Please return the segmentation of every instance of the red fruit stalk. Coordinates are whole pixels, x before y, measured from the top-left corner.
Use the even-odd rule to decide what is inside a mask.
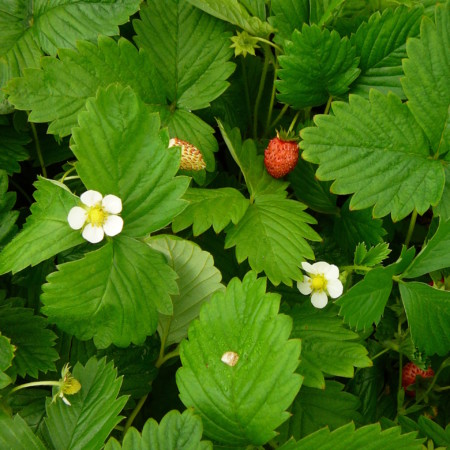
[[[171,138],[169,144],[169,148],[175,146],[181,147],[181,154],[180,169],[183,170],[195,171],[199,171],[205,168],[206,164],[201,153],[198,148],[186,141],[182,140],[178,138]]]
[[[268,173],[275,178],[281,178],[293,170],[298,162],[299,150],[297,141],[288,137],[284,137],[281,133],[277,133],[277,137],[273,138],[269,143],[264,155],[264,163]]]
[[[427,378],[431,378],[435,375],[433,370],[431,367],[426,370],[421,369],[412,362],[408,362],[403,368],[402,373],[402,387],[404,388],[406,395],[411,396],[409,397],[414,397],[416,394],[415,390],[407,390],[408,387],[416,382],[416,377],[419,376],[425,379]]]

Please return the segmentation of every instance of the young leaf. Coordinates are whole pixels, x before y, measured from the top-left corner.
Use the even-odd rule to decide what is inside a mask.
[[[436,289],[426,284],[417,282],[401,283],[399,285],[402,301],[405,308],[412,339],[414,343],[419,349],[423,350],[429,355],[437,354],[442,356],[450,351],[450,292]]]
[[[332,309],[319,310],[315,308],[308,302],[301,306],[297,305],[293,308],[290,314],[294,322],[291,337],[302,339],[302,356],[298,371],[304,378],[303,385],[324,390],[325,386],[324,374],[351,378],[354,374],[354,367],[368,367],[373,365],[367,355],[367,349],[356,341],[360,340],[358,334],[344,327],[341,318],[337,317]]]
[[[177,373],[177,383],[183,403],[188,407],[193,407],[202,417],[205,435],[221,443],[231,445],[263,445],[275,436],[274,430],[290,415],[285,411],[300,389],[301,377],[294,373],[299,362],[300,344],[299,340],[289,340],[292,322],[289,317],[278,313],[280,299],[278,295],[265,293],[266,279],[257,279],[255,272],[249,272],[242,282],[235,277],[229,284],[225,293],[216,293],[210,302],[204,305],[200,313],[200,318],[192,323],[189,329],[189,340],[182,343],[180,353],[182,366]]]
[[[373,213],[374,217],[382,217],[390,213],[394,221],[400,220],[407,216],[414,208],[422,215],[432,205],[437,204],[441,197],[445,179],[442,162],[429,158],[429,147],[423,132],[419,129],[408,108],[400,99],[391,93],[386,96],[375,90],[370,90],[369,101],[352,94],[348,103],[333,102],[333,115],[323,115],[315,116],[316,128],[309,127],[302,130],[301,147],[305,150],[302,156],[307,160],[320,165],[316,177],[325,180],[336,180],[332,186],[332,191],[337,194],[354,194],[350,204],[350,209],[363,209],[374,205]]]
[[[359,73],[358,64],[358,59],[355,55],[355,51],[347,38],[341,39],[338,33],[334,30],[330,33],[326,28],[322,30],[316,25],[309,26],[304,24],[301,33],[296,29],[292,35],[292,42],[286,42],[285,48],[286,54],[279,57],[281,69],[278,73],[280,80],[275,83],[280,93],[278,96],[279,100],[292,106],[297,109],[314,106],[325,104],[330,96],[341,96],[347,92],[351,83],[355,80]]]
[[[130,428],[125,435],[122,446],[114,439],[110,439],[105,447],[105,450],[151,450],[155,449],[174,450],[208,450],[213,448],[211,442],[201,440],[203,429],[200,417],[193,414],[192,410],[187,409],[181,414],[175,410],[168,412],[161,420],[159,425],[154,419],[150,418],[145,424],[141,434],[134,428]]]
[[[179,342],[186,337],[189,324],[198,316],[201,306],[210,299],[214,292],[225,289],[221,282],[221,274],[214,264],[211,254],[202,250],[194,243],[174,237],[159,235],[147,241],[152,248],[164,254],[168,261],[169,266],[177,273],[178,277],[177,281],[179,294],[172,296],[173,308],[172,316],[160,314],[158,324],[158,332],[162,341],[166,347]]]
[[[403,278],[415,278],[433,271],[446,268],[450,266],[450,218],[445,221],[441,220],[436,232],[423,248],[407,269],[403,275]]]
[[[55,366],[54,361],[58,359],[58,354],[54,348],[55,342],[57,336],[50,330],[46,328],[47,324],[47,320],[43,317],[39,316],[33,314],[33,310],[29,308],[13,307],[8,304],[0,307],[0,333],[11,339],[11,343],[17,348],[12,368],[9,372],[11,376],[11,371],[23,378],[27,375],[37,378],[39,370],[44,373],[55,370]]]
[[[126,403],[127,397],[123,396],[117,398],[121,384],[121,379],[117,377],[117,372],[112,362],[106,363],[106,359],[97,360],[92,357],[84,367],[78,363],[73,370],[73,377],[80,382],[81,388],[79,392],[69,397],[71,405],[70,407],[59,399],[47,405],[47,416],[42,427],[41,434],[51,449],[66,449],[75,448],[94,449],[101,448],[109,434],[122,418],[118,415]]]
[[[19,415],[15,415],[13,419],[5,414],[0,414],[0,448],[19,450],[47,450],[47,449],[42,442],[33,432],[24,420]]]
[[[364,243],[359,243],[355,250],[354,259],[354,265],[373,267],[381,263],[385,259],[386,259],[391,252],[391,250],[388,243],[381,243],[373,247],[370,247],[368,251]]]
[[[245,213],[249,205],[249,201],[237,190],[233,188],[203,189],[192,188],[187,190],[183,198],[190,203],[185,210],[175,218],[172,224],[173,231],[176,233],[192,225],[193,225],[193,235],[197,236],[203,233],[212,226],[216,234],[220,232],[231,222],[236,225]]]
[[[261,195],[250,205],[242,218],[237,225],[227,227],[226,234],[225,249],[236,246],[236,257],[239,263],[248,258],[250,267],[257,272],[263,271],[275,286],[282,282],[288,286],[292,285],[292,280],[301,280],[302,276],[299,267],[303,259],[314,259],[314,254],[306,239],[314,241],[321,241],[320,236],[308,225],[316,222],[309,214],[304,212],[306,206],[299,202],[285,198],[279,195]]]
[[[402,79],[403,88],[409,100],[407,105],[428,138],[435,154],[443,155],[450,150],[450,130],[448,109],[450,101],[450,85],[448,81],[448,75],[450,71],[450,51],[449,40],[450,18],[450,2],[445,2],[435,7],[435,24],[425,16],[422,21],[420,32],[421,39],[410,39],[407,44],[408,59],[403,59],[403,68],[407,78]]]
[[[99,348],[106,348],[112,343],[118,346],[125,347],[132,343],[139,344],[156,331],[158,316],[157,311],[167,314],[172,314],[172,302],[169,294],[177,294],[176,275],[166,263],[165,257],[144,243],[127,237],[119,235],[101,248],[88,254],[84,258],[58,266],[58,271],[49,275],[47,279],[48,283],[43,286],[42,301],[45,305],[42,310],[49,318],[50,322],[57,324],[59,328],[83,340],[94,338],[95,345]]]
[[[123,205],[122,217],[124,221],[123,233],[133,237],[142,236],[160,229],[170,223],[175,216],[185,208],[186,202],[180,198],[186,190],[189,182],[187,177],[174,177],[179,167],[179,153],[168,149],[168,143],[163,140],[159,134],[159,117],[155,114],[151,114],[130,88],[113,85],[105,90],[100,90],[96,98],[87,102],[87,111],[80,114],[79,120],[80,128],[73,129],[73,140],[72,149],[78,160],[76,166],[79,176],[87,188],[99,191],[104,194],[113,194],[122,199]]]
[[[75,196],[61,183],[43,178],[39,178],[35,185],[37,189],[33,195],[36,201],[30,208],[31,212],[22,231],[7,245],[0,254],[0,273],[12,272],[16,273],[28,266],[34,266],[58,253],[71,248],[83,242],[81,234],[71,229],[67,221],[67,217],[71,208],[79,204],[79,199]]]
[[[28,157],[28,152],[24,147],[30,140],[29,136],[25,134],[18,134],[13,128],[0,126],[0,171],[4,170],[9,174],[20,172],[20,166],[18,162],[26,160]]]
[[[367,23],[363,23],[351,38],[351,43],[356,47],[356,53],[360,58],[360,65],[361,73],[351,87],[351,92],[367,97],[371,88],[375,88],[386,94],[390,91],[403,98],[404,96],[399,77],[403,76],[402,59],[406,58],[406,40],[419,34],[420,21],[424,9],[420,7],[413,8],[399,7],[395,11],[388,9],[384,10],[382,15],[378,12],[372,15]]]

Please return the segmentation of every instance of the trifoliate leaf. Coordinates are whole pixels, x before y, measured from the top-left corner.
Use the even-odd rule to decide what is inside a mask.
[[[415,282],[409,283],[399,283],[401,297],[404,305],[413,342],[420,349],[426,352],[427,355],[437,354],[442,356],[450,351],[450,292],[437,289],[423,283]]]
[[[352,255],[356,247],[360,242],[364,242],[369,245],[379,244],[383,242],[383,237],[387,233],[383,228],[383,224],[382,220],[372,218],[371,212],[367,209],[360,211],[351,211],[349,208],[350,200],[347,200],[340,210],[340,215],[334,218],[334,228],[333,232],[334,238],[338,241],[341,248],[346,251],[348,255]]]
[[[295,29],[301,30],[303,24],[308,22],[309,18],[309,0],[304,0],[300,1],[296,0],[272,0],[271,5],[272,13],[274,14],[271,18],[271,22],[275,27],[277,29],[276,34],[274,39],[284,45],[284,40],[290,40],[292,34]]]
[[[150,335],[156,331],[158,317],[157,311],[167,314],[172,314],[172,302],[169,294],[177,294],[176,275],[166,263],[164,256],[149,247],[145,243],[119,235],[99,249],[87,254],[84,258],[58,266],[59,271],[47,276],[48,283],[43,286],[42,301],[45,305],[42,311],[49,316],[50,321],[57,324],[59,328],[83,340],[94,338],[95,345],[99,348],[105,348],[112,343],[118,346],[125,347],[131,343],[140,344]]]
[[[180,398],[187,407],[192,407],[202,418],[205,436],[227,445],[263,445],[275,436],[274,430],[290,416],[285,410],[293,400],[301,386],[301,377],[294,373],[299,361],[300,340],[288,340],[292,324],[290,317],[278,313],[280,299],[277,294],[265,294],[266,282],[264,278],[256,279],[256,272],[249,272],[241,283],[236,277],[228,285],[226,292],[216,293],[209,303],[205,304],[201,310],[199,320],[194,321],[189,328],[189,340],[182,343],[180,353],[182,366],[177,373],[177,382],[180,392]]]
[[[403,278],[415,278],[433,271],[450,267],[450,218],[445,221],[441,220],[436,232],[433,236],[426,244],[407,269],[403,275]]]
[[[13,128],[0,126],[0,170],[4,170],[9,174],[20,172],[20,167],[19,162],[28,159],[28,152],[24,147],[24,145],[31,141],[28,135],[18,133]]]
[[[91,40],[101,34],[106,35],[117,35],[119,31],[118,26],[128,21],[129,16],[133,14],[139,9],[140,0],[121,0],[112,2],[107,0],[101,0],[94,2],[90,0],[83,0],[75,2],[60,0],[29,5],[24,0],[14,0],[6,2],[2,1],[0,9],[0,57],[4,62],[0,67],[0,87],[4,86],[8,79],[19,76],[26,67],[38,67],[40,57],[45,53],[55,56],[58,48],[73,48],[79,39]]]
[[[212,226],[216,233],[220,232],[231,222],[236,225],[245,213],[249,205],[249,201],[237,190],[233,188],[204,189],[190,188],[185,194],[183,198],[190,203],[185,210],[174,219],[172,226],[174,232],[180,231],[192,225],[193,225],[193,235],[197,236],[203,233]]]
[[[257,155],[257,151],[255,143],[251,140],[247,140],[242,143],[240,132],[237,128],[230,130],[228,126],[218,121],[220,131],[225,142],[233,158],[241,170],[251,197],[255,198],[264,194],[276,194],[287,195],[284,193],[289,183],[276,179],[269,175],[265,168],[263,155]]]
[[[361,243],[356,246],[354,257],[354,263],[355,265],[371,267],[375,266],[379,264],[385,259],[386,259],[391,252],[391,250],[388,243],[381,243],[373,247],[371,247],[367,250],[365,243]]]
[[[308,302],[301,306],[296,305],[290,313],[294,321],[291,337],[302,339],[302,354],[300,364],[297,372],[304,376],[304,385],[315,388],[325,389],[325,381],[324,374],[351,378],[354,374],[354,367],[368,367],[372,365],[371,361],[367,355],[367,349],[358,343],[359,335],[344,327],[342,320],[330,309],[318,310]]]
[[[210,299],[213,293],[225,289],[221,282],[221,273],[214,265],[214,261],[210,253],[203,251],[195,243],[169,236],[157,236],[148,241],[149,245],[156,250],[164,254],[168,261],[169,266],[177,273],[178,277],[177,281],[179,294],[172,296],[173,312],[171,316],[160,314],[158,324],[158,334],[166,347],[179,342],[187,336],[187,331],[190,324],[198,316],[201,306]]]
[[[280,93],[278,96],[279,100],[292,106],[297,109],[325,104],[330,96],[341,96],[347,92],[351,83],[355,80],[359,73],[358,64],[358,59],[355,55],[355,51],[347,38],[342,39],[334,29],[331,33],[326,29],[321,30],[317,25],[309,26],[304,24],[300,33],[297,29],[292,35],[292,42],[286,42],[285,49],[285,55],[279,57],[281,69],[278,73],[280,80],[275,83]]]
[[[408,98],[408,106],[418,123],[424,131],[430,142],[434,153],[442,155],[450,150],[450,122],[449,115],[450,93],[450,85],[447,80],[450,72],[450,48],[448,44],[450,37],[450,3],[446,2],[436,6],[435,15],[435,24],[425,16],[421,22],[420,39],[410,39],[407,44],[408,59],[403,59],[403,67],[406,77],[402,81],[403,88]]]
[[[57,336],[50,330],[46,328],[47,324],[47,320],[43,317],[39,316],[33,314],[33,310],[29,308],[13,307],[10,305],[5,305],[0,308],[0,330],[1,334],[11,339],[11,343],[17,348],[12,368],[8,373],[16,374],[23,378],[27,375],[37,378],[39,371],[45,373],[56,370],[54,362],[58,359],[58,354],[53,347]]]
[[[305,212],[306,206],[299,202],[285,198],[279,195],[261,195],[251,204],[238,224],[227,228],[226,235],[225,248],[230,248],[236,246],[236,257],[239,263],[248,259],[251,268],[257,272],[264,271],[271,282],[275,285],[282,283],[291,286],[293,280],[301,280],[302,276],[299,266],[304,259],[314,259],[314,254],[306,239],[313,241],[321,241],[320,236],[307,224],[315,224],[315,219]]]
[[[78,363],[73,369],[73,377],[79,381],[81,385],[80,391],[73,395],[66,395],[71,404],[70,407],[58,398],[54,402],[47,404],[47,416],[42,427],[41,434],[51,449],[70,449],[81,448],[86,449],[90,448],[95,449],[101,448],[109,434],[122,418],[119,414],[128,399],[124,396],[117,398],[122,380],[117,378],[117,372],[112,362],[106,363],[105,358],[98,361],[92,357],[84,367]]]
[[[87,102],[87,111],[80,114],[79,121],[80,127],[73,130],[73,151],[78,160],[75,166],[80,177],[87,188],[106,194],[113,194],[122,199],[123,209],[121,215],[124,221],[123,234],[135,237],[144,235],[160,229],[170,223],[175,216],[185,208],[186,202],[180,199],[187,188],[189,181],[187,177],[174,177],[179,168],[180,160],[179,151],[168,148],[168,143],[159,134],[159,117],[155,114],[151,114],[130,88],[113,85],[105,90],[100,90],[96,98]]]
[[[263,22],[259,17],[252,17],[246,9],[240,4],[238,0],[186,0],[191,4],[211,15],[225,21],[238,26],[253,35],[266,37],[275,31],[268,22]]]
[[[8,178],[7,174],[4,170],[0,170],[0,244],[7,242],[17,231],[17,227],[15,223],[19,215],[19,211],[11,211],[16,201],[16,194],[12,192],[7,192],[8,186]]]
[[[406,40],[419,34],[420,21],[424,9],[419,7],[413,8],[400,7],[395,10],[387,9],[381,14],[377,12],[370,17],[369,21],[362,24],[351,38],[351,43],[356,47],[356,53],[360,58],[360,65],[361,73],[351,87],[351,92],[367,97],[371,88],[375,88],[386,94],[390,91],[403,98],[404,96],[399,77],[403,76],[402,59],[406,58]]]
[[[3,413],[0,417],[0,448],[19,450],[47,450],[47,448],[37,436],[33,432],[21,416],[17,414],[12,418]]]
[[[296,439],[306,436],[326,426],[331,430],[338,428],[352,421],[358,423],[362,423],[362,417],[358,410],[360,403],[359,398],[349,393],[343,391],[344,385],[335,381],[328,381],[323,389],[319,389],[303,386],[293,403],[291,410],[292,416],[287,424],[288,434]]]
[[[322,180],[336,180],[330,189],[337,194],[353,194],[350,205],[350,209],[363,209],[374,205],[373,213],[374,217],[382,217],[390,213],[395,221],[402,219],[415,209],[422,215],[432,205],[437,204],[441,197],[445,179],[443,166],[440,162],[430,158],[427,140],[410,113],[408,108],[399,98],[392,94],[384,95],[375,90],[371,90],[368,101],[356,95],[351,95],[349,103],[333,102],[333,115],[323,115],[315,116],[316,128],[309,127],[302,130],[301,134],[303,139],[300,144],[304,151],[302,156],[307,160],[320,165],[316,176]]]
[[[324,428],[300,440],[294,445],[290,442],[288,450],[359,450],[363,449],[368,450],[376,450],[381,449],[385,450],[422,450],[422,440],[415,439],[416,433],[401,434],[401,428],[397,427],[389,428],[382,431],[379,423],[368,425],[355,430],[355,424],[352,422],[337,429],[331,432],[328,428]],[[285,450],[284,446],[279,450]]]
[[[121,446],[116,440],[112,439],[105,445],[105,450],[151,450],[155,449],[174,450],[208,450],[213,448],[212,443],[208,441],[201,441],[203,429],[200,417],[193,414],[192,410],[186,410],[181,414],[177,410],[172,410],[163,417],[159,425],[154,419],[150,418],[145,424],[140,434],[133,426],[126,433]]]
[[[0,273],[5,273],[11,271],[15,273],[30,265],[34,266],[58,253],[73,247],[83,242],[81,234],[71,229],[67,221],[67,217],[71,208],[79,204],[79,199],[75,196],[61,183],[43,178],[39,178],[35,185],[37,189],[33,195],[36,201],[30,208],[31,212],[22,231],[6,246],[0,254]]]

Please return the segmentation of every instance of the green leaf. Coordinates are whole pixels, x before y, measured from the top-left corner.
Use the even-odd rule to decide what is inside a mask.
[[[420,349],[424,351],[429,355],[436,354],[443,356],[450,351],[450,292],[436,289],[426,284],[417,282],[399,283],[401,297],[404,305],[413,342]]]
[[[192,410],[186,410],[181,414],[177,410],[172,410],[163,417],[159,425],[154,419],[150,418],[145,424],[141,434],[133,427],[128,430],[123,440],[122,446],[115,440],[110,440],[105,447],[105,450],[114,450],[118,449],[129,450],[151,450],[155,449],[174,450],[205,450],[212,449],[212,443],[201,440],[203,428],[200,417],[193,414]]]
[[[4,62],[0,67],[0,88],[10,78],[19,76],[26,67],[38,67],[40,58],[44,52],[55,57],[58,48],[73,48],[76,41],[82,39],[91,40],[96,38],[99,34],[110,35],[117,35],[119,31],[118,26],[128,21],[129,16],[135,13],[139,8],[140,0],[120,0],[112,2],[108,0],[83,0],[75,2],[69,2],[65,0],[57,0],[50,2],[41,2],[30,5],[25,0],[12,0],[4,3],[0,8],[0,57]]]
[[[405,98],[399,78],[403,76],[402,59],[406,58],[406,40],[419,34],[420,21],[424,9],[420,7],[413,8],[399,7],[394,11],[390,9],[385,9],[381,15],[379,11],[372,15],[367,23],[363,22],[351,39],[351,43],[356,47],[356,53],[360,58],[360,65],[361,73],[351,87],[351,92],[368,98],[370,88],[375,88],[386,94],[390,91],[400,97]]]
[[[0,448],[19,450],[47,450],[41,440],[35,435],[27,424],[19,415],[15,415],[13,419],[8,416],[3,414],[0,417]]]
[[[327,102],[330,96],[341,96],[347,92],[351,83],[355,80],[359,73],[358,64],[358,59],[355,55],[355,51],[347,38],[341,39],[338,33],[334,30],[330,33],[326,28],[322,30],[316,25],[309,26],[304,24],[300,33],[297,29],[292,35],[292,42],[286,42],[285,49],[285,55],[279,57],[281,69],[278,73],[280,80],[275,83],[280,93],[278,97],[280,101],[288,104],[297,109],[321,105]]]
[[[276,179],[269,175],[264,165],[264,156],[257,154],[255,142],[251,140],[247,140],[242,143],[240,132],[238,128],[231,129],[227,126],[218,121],[219,128],[223,138],[233,158],[241,170],[251,197],[256,198],[261,195],[266,194],[279,194],[286,195],[285,191],[289,183]]]
[[[291,409],[291,414],[293,415],[288,423],[289,429],[289,436],[299,439],[312,433],[323,427],[328,426],[331,431],[353,421],[357,423],[361,423],[363,417],[357,411],[360,403],[358,397],[343,391],[344,385],[335,381],[327,381],[325,389],[319,389],[303,386],[296,398]]]
[[[227,228],[225,245],[226,249],[236,246],[236,257],[239,263],[248,259],[251,268],[257,272],[264,271],[271,282],[276,286],[282,282],[288,286],[292,286],[292,280],[301,280],[302,276],[299,266],[304,259],[314,259],[314,254],[306,239],[314,241],[321,241],[320,237],[308,224],[315,223],[315,219],[303,211],[307,208],[300,202],[284,198],[279,195],[261,195],[251,204],[238,224]]]
[[[33,195],[36,201],[30,208],[31,212],[22,231],[6,246],[0,254],[0,273],[12,272],[16,273],[28,266],[34,266],[58,253],[76,246],[84,241],[79,233],[71,229],[67,221],[67,217],[71,208],[79,204],[79,199],[75,196],[61,183],[43,178],[39,178],[35,185],[37,189]]]
[[[185,208],[186,202],[180,199],[186,190],[189,182],[187,177],[174,177],[179,167],[180,155],[177,149],[168,150],[168,141],[159,135],[159,117],[155,114],[151,114],[130,88],[113,85],[105,90],[100,90],[96,99],[87,101],[87,111],[80,114],[79,118],[80,128],[73,129],[73,140],[72,149],[78,160],[76,166],[79,176],[87,188],[99,191],[103,194],[114,194],[121,198],[123,203],[122,217],[124,221],[123,233],[129,236],[141,236],[158,230],[169,224],[175,216]]]
[[[330,432],[329,428],[324,428],[298,441],[296,445],[289,446],[289,450],[326,450],[377,450],[381,449],[386,450],[422,450],[422,440],[415,439],[416,433],[410,433],[401,435],[401,427],[394,427],[381,431],[381,427],[379,423],[368,425],[355,430],[355,423],[350,423]]]
[[[167,0],[163,2],[156,0],[147,0],[147,6],[142,7],[140,13],[141,20],[136,20],[132,23],[137,33],[135,40],[139,47],[146,50],[149,56],[150,64],[156,67],[156,75],[159,83],[163,89],[163,94],[168,103],[189,111],[209,107],[211,101],[218,97],[225,91],[229,84],[226,80],[235,69],[235,64],[229,61],[233,54],[229,41],[230,34],[226,32],[226,24],[204,13],[187,2],[182,2],[175,0]]]
[[[0,244],[8,241],[17,231],[16,221],[19,215],[19,211],[11,211],[16,201],[16,194],[12,192],[7,192],[9,180],[7,174],[4,170],[0,170]]]
[[[205,189],[190,188],[186,193],[183,198],[190,203],[185,210],[174,219],[172,226],[174,232],[178,232],[193,225],[193,235],[197,236],[203,233],[212,226],[216,233],[220,232],[231,222],[236,225],[241,219],[249,205],[249,201],[237,190],[233,188]]]
[[[325,381],[324,374],[350,378],[354,376],[354,367],[368,367],[373,364],[367,355],[367,349],[356,341],[360,339],[358,334],[344,327],[342,319],[336,316],[332,309],[319,310],[313,307],[308,301],[302,305],[295,305],[290,314],[294,321],[291,337],[302,339],[302,355],[298,371],[304,378],[304,386],[321,389],[325,389]]]
[[[379,244],[383,242],[383,237],[387,233],[383,228],[383,224],[382,220],[372,218],[370,210],[352,211],[349,208],[350,200],[347,200],[341,208],[339,216],[334,219],[334,228],[333,232],[335,239],[339,242],[341,247],[346,250],[349,255],[353,254],[356,247],[359,243],[363,242],[369,245]]]
[[[214,265],[214,260],[210,253],[203,251],[195,244],[189,241],[170,236],[157,236],[147,241],[152,248],[164,254],[168,261],[169,266],[179,275],[177,280],[179,295],[172,295],[173,311],[172,316],[159,315],[158,332],[165,347],[178,343],[187,336],[188,327],[193,320],[198,317],[201,306],[210,299],[214,292],[223,290],[224,286],[220,282],[222,277],[220,272]]]
[[[7,386],[12,383],[12,379],[5,372],[12,364],[12,362],[16,348],[12,345],[9,338],[1,334],[1,327],[0,329],[0,390],[4,389]]]
[[[172,302],[169,294],[177,294],[176,275],[166,263],[164,256],[152,249],[145,243],[120,235],[101,248],[87,254],[84,258],[58,266],[58,272],[48,275],[41,299],[45,306],[42,310],[48,316],[50,321],[57,324],[59,328],[83,340],[94,338],[95,345],[99,348],[105,348],[112,343],[121,347],[127,347],[131,342],[141,344],[145,338],[156,331],[158,317],[157,311],[167,314],[172,314]]]
[[[188,407],[193,407],[202,417],[205,435],[218,442],[230,445],[263,445],[275,436],[274,430],[290,416],[285,410],[293,400],[301,386],[301,377],[294,373],[299,362],[300,344],[299,340],[288,340],[293,321],[287,316],[278,314],[280,297],[275,294],[265,294],[266,279],[256,279],[256,272],[249,272],[241,283],[236,277],[228,285],[226,292],[216,293],[210,302],[204,305],[200,313],[200,318],[192,323],[189,329],[189,340],[182,343],[180,352],[182,367],[176,372],[181,401]],[[221,361],[226,352],[234,352],[239,358],[237,362],[228,364]]]
[[[246,9],[236,0],[186,0],[191,4],[211,15],[225,21],[240,27],[250,34],[265,37],[275,31],[267,22],[263,22],[257,17],[252,17]]]
[[[28,157],[28,152],[24,147],[24,145],[31,141],[28,135],[18,133],[13,128],[0,126],[0,170],[4,170],[9,174],[20,172],[20,166],[18,162],[26,160]]]
[[[23,378],[27,375],[37,378],[39,371],[45,373],[56,370],[54,362],[58,359],[58,354],[54,348],[55,342],[57,336],[50,330],[46,328],[47,324],[47,320],[43,317],[39,316],[33,314],[33,310],[29,308],[13,307],[8,304],[0,307],[0,330],[1,334],[11,339],[11,343],[16,347],[15,357],[13,361],[12,369],[9,370],[9,375],[16,374]]]
[[[386,259],[391,252],[391,250],[388,243],[381,243],[373,247],[370,247],[368,250],[363,242],[356,247],[354,257],[354,264],[361,266],[373,267],[381,263],[385,259]]]
[[[272,0],[271,5],[273,15],[271,18],[271,22],[277,30],[275,40],[282,43],[284,46],[284,40],[290,40],[292,34],[295,29],[301,30],[303,24],[308,22],[309,18],[309,0]]]
[[[403,60],[403,68],[407,78],[402,79],[403,88],[408,98],[408,106],[412,113],[430,141],[434,153],[442,155],[450,150],[450,131],[449,118],[450,86],[448,82],[448,75],[450,71],[450,48],[448,44],[450,23],[450,2],[436,6],[435,15],[435,24],[425,16],[421,24],[420,35],[421,39],[410,39],[407,44],[408,59]]]
[[[445,446],[450,446],[450,425],[446,426],[445,430],[438,424],[432,420],[422,415],[418,418],[418,423],[420,430],[424,432],[426,436],[430,437],[434,441],[436,445]]]
[[[444,189],[440,202],[434,207],[434,216],[440,216],[442,220],[450,220],[450,165],[444,165],[445,178],[445,182]],[[450,155],[448,152],[447,155]]]
[[[79,392],[73,395],[67,396],[72,406],[67,406],[59,399],[47,405],[47,415],[42,428],[41,433],[50,449],[97,449],[102,447],[106,439],[115,426],[121,421],[122,417],[118,415],[126,403],[127,397],[123,396],[117,398],[122,380],[117,378],[117,372],[112,362],[106,364],[105,358],[98,361],[92,357],[84,367],[78,363],[73,370],[73,376],[82,384]]]
[[[327,23],[332,17],[334,11],[340,7],[345,0],[310,0],[310,23],[317,23],[320,27]]]
[[[374,205],[373,213],[374,217],[382,217],[390,213],[394,221],[400,220],[407,216],[414,208],[421,214],[440,201],[445,180],[443,166],[440,162],[429,158],[429,150],[427,141],[405,104],[393,94],[384,95],[375,90],[370,90],[369,101],[352,94],[348,103],[333,102],[333,115],[323,115],[315,116],[316,128],[309,127],[302,130],[301,147],[305,150],[302,155],[306,160],[320,165],[316,176],[322,180],[336,180],[330,189],[337,194],[354,194],[351,200],[350,209],[363,209]]]
[[[433,271],[450,267],[450,218],[445,221],[441,220],[436,232],[433,236],[426,244],[407,269],[403,275],[403,278],[415,278]]]

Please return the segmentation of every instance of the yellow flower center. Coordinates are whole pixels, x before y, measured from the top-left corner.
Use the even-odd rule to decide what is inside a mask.
[[[89,208],[87,212],[87,222],[92,224],[94,226],[99,226],[99,227],[103,225],[106,219],[107,215],[106,213],[101,206],[102,205],[96,205],[94,206]]]
[[[327,284],[327,280],[323,274],[312,275],[310,282],[311,289],[314,291],[320,291],[325,290]]]

